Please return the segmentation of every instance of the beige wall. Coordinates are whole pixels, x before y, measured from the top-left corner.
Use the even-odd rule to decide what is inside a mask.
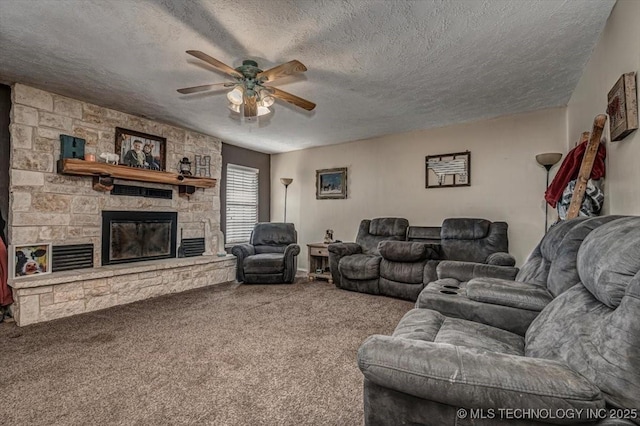
[[[283,220],[284,188],[279,179],[286,176],[294,179],[288,190],[287,220],[295,223],[302,251],[299,260],[299,268],[307,268],[306,243],[322,241],[326,228],[335,229],[334,238],[353,242],[360,219],[387,216],[407,217],[412,225],[439,225],[446,217],[482,217],[493,221],[502,220],[509,222],[510,249],[520,265],[544,233],[544,207],[545,171],[535,162],[535,154],[543,152],[564,152],[566,144],[566,108],[554,108],[531,113],[436,129],[412,132],[281,154],[272,155],[272,221]],[[425,156],[464,151],[471,150],[471,187],[425,189]],[[315,170],[335,167],[348,167],[348,198],[344,200],[315,200]]]
[[[568,105],[568,127],[569,147],[572,147],[582,131],[589,130],[595,115],[606,112],[607,96],[608,92],[623,73],[640,71],[640,0],[618,0]],[[605,213],[618,214],[640,214],[640,191],[637,185],[640,180],[640,168],[637,163],[640,158],[640,131],[635,131],[623,140],[616,142],[608,142],[607,174],[605,184]],[[609,141],[608,125],[605,130]]]

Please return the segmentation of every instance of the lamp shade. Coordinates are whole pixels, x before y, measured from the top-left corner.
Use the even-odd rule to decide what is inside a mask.
[[[286,186],[290,185],[293,181],[293,179],[291,178],[280,178],[281,183]]]
[[[536,155],[536,160],[541,166],[546,167],[550,167],[554,165],[559,162],[562,157],[562,153],[543,153]]]
[[[230,102],[235,105],[241,105],[243,102],[243,91],[241,87],[237,85],[234,89],[227,93],[227,97]]]

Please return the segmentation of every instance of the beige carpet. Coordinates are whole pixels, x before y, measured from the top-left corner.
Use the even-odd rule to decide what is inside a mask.
[[[95,424],[131,424],[148,425],[171,424],[259,425],[359,425],[363,423],[362,378],[356,363],[356,350],[367,336],[377,333],[388,334],[413,304],[405,301],[344,291],[322,281],[304,282],[291,285],[247,285],[227,284],[158,298],[88,314],[20,328],[13,323],[0,323],[0,421],[6,425]]]

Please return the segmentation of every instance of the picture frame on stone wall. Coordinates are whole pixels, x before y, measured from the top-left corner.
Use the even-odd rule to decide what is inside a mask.
[[[30,276],[42,275],[51,273],[52,263],[52,243],[33,243],[31,244],[10,245],[8,248],[9,256],[9,278],[13,280],[17,279],[26,278]]]
[[[148,134],[132,130],[116,127],[115,136],[115,152],[120,158],[119,164],[134,167],[160,171],[166,171],[166,138]]]

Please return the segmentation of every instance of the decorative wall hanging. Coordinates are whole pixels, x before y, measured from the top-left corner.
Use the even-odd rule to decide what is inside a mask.
[[[120,163],[127,166],[162,171],[166,170],[166,138],[156,136],[139,132],[116,127],[115,151],[120,157]]]
[[[202,155],[195,155],[194,161],[195,165],[195,175],[203,177],[211,177],[210,171],[211,157],[210,155],[200,156]]]
[[[51,270],[51,264],[52,260],[50,243],[37,243],[33,244],[13,245],[9,247],[9,268],[10,270],[9,279],[17,279],[34,275],[50,274]]]
[[[470,151],[456,153],[426,156],[425,165],[426,163],[426,188],[470,186]]]
[[[635,72],[631,72],[622,75],[613,87],[608,94],[608,98],[607,113],[609,114],[611,139],[613,141],[618,141],[623,139],[630,133],[638,128],[638,110],[636,86],[636,76]]]
[[[316,199],[343,199],[347,198],[347,168],[335,168],[333,169],[324,169],[316,171]]]
[[[61,148],[61,159],[74,158],[83,159],[85,155],[85,139],[80,138],[72,136],[60,134]]]

